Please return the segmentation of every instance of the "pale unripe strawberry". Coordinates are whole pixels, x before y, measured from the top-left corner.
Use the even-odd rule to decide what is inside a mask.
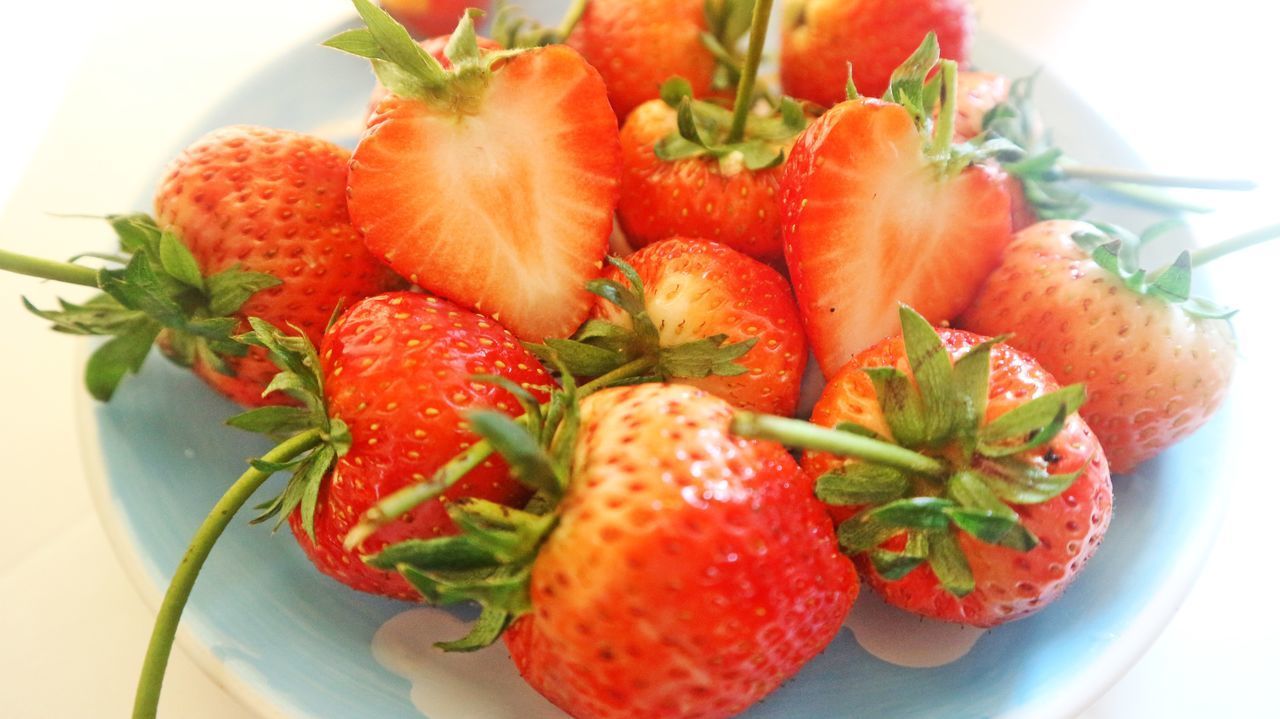
[[[1236,360],[1236,348],[1228,321],[1197,312],[1198,303],[1169,301],[1159,289],[1160,279],[1140,292],[1118,274],[1099,265],[1094,256],[1106,248],[1088,249],[1099,230],[1088,224],[1070,221],[1041,222],[1017,234],[1004,253],[1002,260],[958,325],[981,334],[1012,333],[1008,343],[1031,354],[1063,384],[1082,382],[1088,387],[1088,401],[1080,413],[1097,434],[1115,471],[1126,472],[1195,431],[1211,417],[1225,397]]]

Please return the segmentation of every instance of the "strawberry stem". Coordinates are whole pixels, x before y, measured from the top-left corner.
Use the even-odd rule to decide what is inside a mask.
[[[151,719],[156,716],[161,688],[180,618],[196,579],[212,548],[235,514],[249,498],[273,473],[251,467],[228,489],[199,527],[173,575],[157,615],[138,683],[132,715],[134,719]],[[262,457],[263,462],[270,464],[284,463],[324,443],[326,438],[318,428],[299,434],[281,443]]]
[[[572,32],[581,19],[585,11],[588,0],[575,0],[566,13],[556,31],[556,36],[560,42],[564,42]]]
[[[1192,267],[1198,267],[1240,250],[1275,239],[1280,237],[1280,224],[1275,224],[1257,229],[1194,251],[1190,255]]]
[[[427,501],[434,499],[487,459],[495,451],[488,441],[482,439],[453,457],[425,481],[409,485],[389,495],[367,510],[356,525],[350,530],[344,539],[344,547],[350,552],[382,527],[395,520]],[[643,356],[578,387],[578,396],[585,396],[623,380],[643,376],[655,369],[656,359]],[[527,420],[524,414],[514,421],[523,425]],[[550,405],[544,403],[541,408],[546,411]]]
[[[12,272],[19,274],[61,282],[99,288],[98,270],[71,263],[54,261],[0,250],[0,270]]]
[[[934,129],[934,133],[928,151],[930,155],[937,157],[946,157],[952,147],[956,112],[957,76],[957,66],[955,62],[950,60],[944,60],[939,64],[940,80],[940,96],[941,104]]]
[[[1160,188],[1138,185],[1119,183],[1095,183],[1097,187],[1106,192],[1134,203],[1158,210],[1169,211],[1190,212],[1198,214],[1208,214],[1214,211],[1213,207],[1204,204],[1176,198]]]
[[[748,115],[755,96],[755,86],[773,3],[772,0],[756,0],[754,9],[747,53],[739,80],[735,101],[733,119],[727,143],[732,144],[744,140]]]
[[[1121,184],[1174,188],[1228,191],[1250,191],[1256,189],[1257,183],[1249,180],[1226,178],[1211,178],[1165,175],[1146,172],[1069,163],[1061,163],[1057,169],[1064,179],[1083,180],[1106,185]]]
[[[947,465],[937,460],[888,442],[821,426],[801,420],[739,411],[734,414],[731,426],[732,433],[743,437],[776,441],[789,447],[808,449],[863,459],[878,464],[933,477],[941,477],[947,474]]]

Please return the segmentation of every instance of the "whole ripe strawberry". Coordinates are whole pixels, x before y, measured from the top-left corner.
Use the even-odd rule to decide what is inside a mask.
[[[763,261],[778,263],[783,257],[777,198],[782,164],[798,133],[806,127],[807,117],[800,105],[783,97],[769,113],[759,112],[756,80],[770,15],[771,0],[760,0],[752,17],[751,35],[732,111],[715,102],[694,100],[694,88],[680,77],[662,85],[662,99],[645,102],[628,117],[621,134],[623,153],[622,194],[618,209],[619,224],[633,245],[644,246],[676,235],[699,237],[719,242]]]
[[[924,79],[937,63],[937,45],[931,37],[899,72],[891,90],[898,103],[862,98],[844,101],[815,121],[797,140],[784,169],[781,200],[785,256],[811,346],[825,375],[832,376],[856,353],[894,331],[899,302],[912,305],[933,323],[952,319],[966,307],[996,263],[1011,235],[1009,196],[1000,180],[985,166],[978,164],[972,147],[951,145],[953,108],[945,105],[931,137],[923,137],[930,85],[953,82],[954,66],[944,62],[935,82]],[[942,97],[955,98],[952,84]]]
[[[943,57],[954,60],[963,68],[967,63],[976,22],[970,0],[787,0],[782,31],[781,76],[783,89],[787,94],[829,106],[844,100],[848,65],[852,65],[853,80],[859,91],[868,96],[879,97],[889,89],[892,72],[916,49],[924,35],[936,33]]]
[[[450,32],[456,25],[459,18],[469,9],[487,10],[490,4],[489,0],[380,0],[381,7],[417,37],[430,37]]]
[[[621,197],[617,217],[628,240],[639,248],[677,235],[708,238],[763,261],[779,264],[782,258],[781,231],[777,196],[782,169],[780,163],[749,170],[741,156],[723,159],[707,155],[665,159],[654,151],[669,137],[678,136],[676,109],[659,99],[640,104],[628,117],[621,131],[623,166]],[[803,121],[765,162],[773,162],[794,140],[794,134],[803,127]]]
[[[559,45],[504,53],[480,53],[470,16],[464,16],[446,51],[454,67],[447,71],[409,37],[405,30],[366,0],[354,0],[368,27],[339,34],[326,44],[359,55],[378,54],[375,71],[393,94],[379,104],[352,157],[347,189],[352,218],[370,250],[418,286],[496,318],[523,340],[568,336],[583,322],[592,302],[584,284],[599,273],[612,228],[620,165],[616,124],[598,74],[575,51]]]
[[[608,89],[609,100],[619,120],[625,120],[636,106],[659,96],[660,86],[673,76],[686,78],[695,96],[702,97],[711,93],[716,85],[717,61],[707,44],[708,39],[726,50],[733,47],[749,23],[751,3],[736,0],[590,0],[575,28],[564,40],[599,71]]]
[[[317,342],[336,308],[376,293],[403,286],[403,281],[367,251],[349,220],[345,196],[347,152],[329,142],[298,133],[252,126],[233,126],[210,132],[187,148],[170,165],[155,195],[156,220],[143,214],[108,217],[119,238],[122,268],[97,270],[75,265],[34,261],[60,271],[45,277],[99,287],[104,293],[81,305],[63,302],[60,311],[34,311],[64,332],[112,336],[94,353],[86,367],[86,384],[96,399],[107,400],[125,375],[138,371],[154,342],[176,363],[191,368],[214,388],[243,405],[254,406],[282,400],[262,396],[276,370],[263,352],[233,340],[235,334],[249,330],[250,315],[279,325],[290,324]]]
[[[999,265],[959,321],[962,327],[981,333],[1011,333],[1009,343],[1037,357],[1041,364],[1061,380],[1086,384],[1090,397],[1081,414],[1097,434],[1116,472],[1127,472],[1198,429],[1212,416],[1225,398],[1236,361],[1236,347],[1225,311],[1189,297],[1192,256],[1186,253],[1162,273],[1144,274],[1137,269],[1137,239],[1119,232],[1111,236],[1091,224],[1071,221],[1045,221],[1020,232],[1006,250]]]
[[[642,283],[644,310],[658,332],[658,348],[674,348],[709,337],[722,336],[729,347],[745,343],[749,349],[734,361],[736,366],[730,373],[696,377],[675,367],[669,379],[700,388],[722,398],[739,408],[785,415],[794,415],[808,354],[799,313],[787,282],[777,271],[726,246],[701,240],[670,238],[641,250],[627,258]],[[593,318],[634,329],[633,318],[619,306],[601,297],[593,311]],[[628,281],[620,267],[614,266],[604,276],[621,284]]]
[[[730,436],[732,406],[699,390],[681,385],[647,384],[599,391],[582,401],[579,424],[566,420],[545,462],[557,468],[543,492],[559,501],[548,514],[507,513],[502,527],[461,536],[476,546],[517,546],[515,562],[477,560],[469,570],[452,569],[464,550],[440,540],[391,547],[373,562],[402,569],[431,602],[479,598],[486,608],[470,640],[492,641],[510,623],[505,641],[521,674],[538,691],[573,716],[585,719],[636,717],[728,717],[742,711],[779,686],[834,638],[858,589],[852,565],[838,553],[831,526],[803,473],[782,446]],[[460,514],[481,512],[478,502],[454,506]],[[509,592],[491,590],[509,576]]]
[[[1032,614],[1059,596],[1095,551],[1111,519],[1112,493],[1107,461],[1097,439],[1075,411],[1085,396],[1079,384],[1063,389],[1029,356],[1002,343],[959,330],[933,330],[923,318],[904,307],[902,319],[903,335],[892,336],[859,354],[829,382],[814,410],[813,423],[838,429],[853,442],[869,436],[891,445],[861,459],[841,459],[810,443],[802,467],[815,480],[817,496],[831,504],[842,548],[856,559],[869,584],[891,604],[920,615],[977,626],[991,626]],[[934,466],[894,463],[901,448],[914,450],[916,462],[926,457]]]
[[[303,467],[263,516],[287,518],[301,547],[321,572],[357,590],[408,600],[418,596],[398,573],[375,569],[359,559],[395,542],[452,535],[458,531],[439,499],[424,503],[351,549],[343,546],[347,534],[364,513],[380,499],[408,485],[428,479],[457,453],[478,441],[464,420],[466,412],[483,407],[514,416],[524,411],[518,399],[501,385],[477,379],[478,374],[499,377],[542,399],[551,381],[536,358],[495,321],[428,294],[401,292],[372,297],[355,304],[332,324],[318,349],[318,373],[305,366],[305,354],[261,323],[256,336],[293,372],[315,390],[296,397],[308,409],[295,411],[284,428],[327,427],[343,451],[329,450]],[[521,506],[531,493],[511,478],[506,464],[493,456],[465,474],[442,496],[445,501],[469,496],[509,506]],[[233,426],[259,431],[278,431],[278,414],[270,409],[233,419]]]
[[[170,166],[155,195],[157,224],[180,237],[207,277],[236,266],[278,277],[281,284],[254,294],[238,308],[239,331],[248,331],[250,315],[280,326],[288,324],[303,330],[310,340],[317,343],[337,307],[403,285],[403,281],[365,249],[348,216],[345,188],[348,153],[330,142],[298,133],[250,126],[234,126],[214,131],[189,146]],[[193,369],[212,386],[243,405],[262,404],[262,392],[277,371],[262,351],[252,350],[243,358],[227,358],[230,374],[219,371],[198,357]]]

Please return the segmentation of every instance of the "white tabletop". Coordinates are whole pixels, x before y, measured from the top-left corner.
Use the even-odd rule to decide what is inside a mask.
[[[0,44],[5,160],[0,165],[0,247],[58,258],[102,242],[102,227],[96,222],[51,217],[49,213],[103,214],[131,208],[171,149],[189,136],[189,124],[263,62],[350,12],[345,0],[62,0],[5,7],[6,42]],[[126,716],[152,617],[117,563],[91,506],[75,429],[74,402],[81,389],[74,340],[53,334],[19,307],[19,293],[48,304],[58,288],[0,274],[0,489],[0,715],[17,718]],[[1085,97],[1158,169],[1188,173],[1249,175],[1271,183],[1259,193],[1222,202],[1218,215],[1195,226],[1205,239],[1279,220],[1280,151],[1274,137],[1278,110],[1269,4],[1248,0],[978,0],[983,25],[1054,70]],[[1248,436],[1217,478],[1231,490],[1227,521],[1200,580],[1167,630],[1133,670],[1084,714],[1082,719],[1274,715],[1272,673],[1280,664],[1280,627],[1268,609],[1275,596],[1272,513],[1280,504],[1280,473],[1270,455],[1269,412],[1280,405],[1280,382],[1266,376],[1280,345],[1270,334],[1277,303],[1269,268],[1280,267],[1280,247],[1266,247],[1214,269],[1219,300],[1245,309],[1236,322],[1243,356],[1233,399],[1240,410],[1263,419],[1238,430]],[[255,715],[213,683],[182,652],[174,652],[161,707],[165,717],[236,719]]]

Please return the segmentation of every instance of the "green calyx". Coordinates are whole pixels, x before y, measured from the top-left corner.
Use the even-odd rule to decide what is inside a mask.
[[[426,540],[410,540],[387,547],[365,560],[374,567],[400,572],[432,606],[474,601],[482,606],[482,613],[466,637],[436,645],[448,651],[472,651],[492,644],[513,620],[530,610],[529,585],[532,567],[540,547],[557,525],[556,507],[568,488],[573,449],[580,426],[578,403],[581,392],[566,369],[562,367],[563,387],[553,393],[547,404],[541,406],[526,390],[502,378],[481,377],[477,380],[494,382],[517,397],[526,410],[519,420],[494,411],[476,411],[469,414],[469,427],[508,463],[512,477],[535,492],[534,498],[521,510],[474,498],[446,502],[446,510],[459,530],[458,535]],[[431,498],[438,498],[449,486],[438,482]]]
[[[447,70],[412,38],[407,30],[369,0],[351,0],[367,27],[345,31],[325,41],[324,45],[369,60],[379,81],[393,94],[426,102],[445,111],[460,114],[473,114],[478,111],[495,63],[524,51],[520,49],[481,53],[477,41],[473,19],[483,14],[477,10],[468,10],[460,20],[445,49],[445,54],[453,67]]]
[[[950,178],[987,156],[993,149],[968,143],[955,144],[953,140],[956,111],[957,81],[957,65],[954,61],[941,59],[939,44],[935,33],[930,31],[919,46],[891,75],[889,86],[882,100],[902,106],[910,115],[925,141],[924,156],[936,169],[941,178]],[[846,86],[846,94],[851,100],[857,97],[850,66]]]
[[[778,441],[788,445],[849,456],[857,459],[819,477],[814,488],[819,499],[831,505],[860,507],[857,514],[839,525],[838,536],[842,550],[852,557],[864,553],[884,578],[895,581],[924,563],[932,569],[944,589],[959,597],[973,591],[973,575],[955,537],[961,532],[985,543],[1029,552],[1039,541],[1021,522],[1014,506],[1041,503],[1055,498],[1073,484],[1081,472],[1054,474],[1049,469],[1058,460],[1049,445],[1086,399],[1083,385],[1073,385],[1033,399],[986,424],[991,349],[1001,338],[981,342],[952,362],[940,337],[924,318],[904,305],[900,311],[904,342],[914,381],[895,367],[867,368],[892,436],[882,439],[868,429],[848,422],[828,429],[804,422],[744,416],[735,419],[735,433]]]
[[[1239,250],[1280,237],[1280,225],[1265,227],[1196,251],[1182,251],[1171,264],[1151,272],[1144,271],[1138,262],[1142,246],[1168,231],[1183,224],[1179,221],[1171,220],[1154,225],[1138,235],[1114,225],[1094,221],[1088,229],[1075,232],[1071,237],[1099,266],[1118,277],[1126,288],[1138,294],[1159,299],[1180,308],[1193,317],[1208,319],[1230,319],[1237,311],[1220,305],[1209,300],[1191,295],[1194,268]]]
[[[589,0],[574,0],[558,26],[554,27],[546,26],[530,18],[518,7],[503,0],[497,2],[497,11],[491,30],[492,37],[501,47],[510,49],[539,47],[565,42],[584,14]]]
[[[240,320],[232,316],[254,293],[281,283],[273,275],[242,271],[238,266],[204,277],[194,256],[174,233],[160,229],[152,218],[143,214],[111,216],[107,218],[119,238],[120,252],[114,255],[92,255],[124,267],[97,270],[93,281],[103,292],[82,304],[61,301],[59,310],[40,310],[24,299],[24,304],[33,313],[53,323],[56,331],[74,334],[112,337],[92,353],[85,370],[86,387],[97,400],[108,401],[124,376],[139,371],[153,343],[163,335],[166,356],[181,366],[191,366],[198,360],[217,371],[231,374],[226,358],[243,356],[248,348],[232,338]],[[65,264],[60,269],[86,274],[93,271],[77,265]],[[54,277],[84,284],[73,277]]]
[[[1021,182],[1026,200],[1040,219],[1077,219],[1089,210],[1090,204],[1080,193],[1065,185],[1061,165],[1064,155],[1063,151],[1053,145],[1041,129],[1031,101],[1036,74],[1012,81],[1008,98],[991,109],[983,118],[983,135],[981,139],[985,155],[998,161],[1005,170]]]
[[[694,99],[689,81],[679,77],[670,78],[661,88],[661,99],[677,112],[677,131],[655,144],[655,153],[660,160],[672,162],[695,157],[712,157],[718,160],[721,175],[732,176],[744,169],[754,171],[775,167],[784,161],[787,146],[809,124],[805,107],[785,96],[775,102],[758,88],[756,78],[767,30],[772,0],[757,0],[753,3],[728,0],[719,3],[708,0],[707,9],[709,19],[713,11],[722,13],[711,20],[711,27],[734,33],[735,45],[743,32],[750,29],[750,39],[746,56],[739,65],[735,58],[737,96],[731,110],[713,102]],[[770,105],[767,113],[753,111],[761,102]]]
[[[597,279],[588,283],[587,289],[623,310],[630,320],[629,327],[598,319],[588,321],[571,339],[549,339],[540,345],[526,345],[540,360],[557,362],[559,367],[574,377],[599,378],[626,366],[644,365],[649,379],[664,381],[712,376],[738,376],[749,370],[738,362],[758,341],[754,338],[742,342],[727,344],[727,336],[719,334],[668,347],[662,345],[659,330],[647,311],[644,286],[637,272],[625,261],[610,256],[609,261],[622,272],[627,281],[626,285],[609,279]],[[625,381],[635,381],[633,375]]]
[[[691,85],[684,79],[677,77],[667,81],[661,88],[661,96],[664,102],[677,111],[677,131],[656,143],[654,151],[659,159],[670,162],[696,157],[711,157],[718,160],[721,173],[729,177],[742,170],[755,171],[778,166],[785,160],[787,145],[808,125],[808,114],[800,104],[788,97],[779,99],[775,111],[767,115],[746,114],[744,136],[735,142],[729,138],[734,122],[734,111],[713,102],[693,99]]]
[[[308,433],[318,434],[320,440],[314,448],[278,463],[257,459],[250,461],[253,467],[268,474],[285,471],[290,472],[290,478],[281,493],[257,507],[259,513],[251,522],[260,523],[276,517],[274,528],[278,529],[298,508],[304,531],[315,542],[314,520],[320,486],[338,458],[343,456],[350,450],[351,438],[348,427],[341,420],[330,418],[324,398],[324,382],[316,349],[299,329],[293,336],[258,318],[250,318],[252,331],[236,339],[245,346],[263,347],[280,370],[263,392],[263,397],[279,391],[295,400],[299,406],[267,406],[248,411],[227,420],[229,426],[278,438]]]

